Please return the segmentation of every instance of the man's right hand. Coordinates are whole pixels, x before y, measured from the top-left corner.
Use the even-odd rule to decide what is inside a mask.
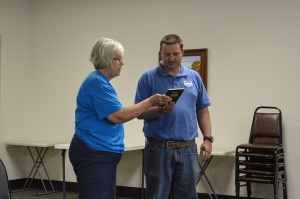
[[[172,101],[164,105],[160,106],[158,106],[158,109],[160,113],[165,114],[171,112],[175,106],[175,102]]]

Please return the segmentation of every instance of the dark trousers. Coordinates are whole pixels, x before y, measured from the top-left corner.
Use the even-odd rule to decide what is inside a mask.
[[[95,150],[91,149],[80,139],[74,134],[69,150],[69,157],[76,175],[78,184],[79,195],[79,199],[111,199],[114,193],[114,189],[116,184],[116,172],[117,166],[123,154]]]

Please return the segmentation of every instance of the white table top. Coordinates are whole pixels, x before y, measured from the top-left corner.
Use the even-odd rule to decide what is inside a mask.
[[[24,146],[41,147],[53,147],[56,149],[69,149],[70,144],[68,143],[61,143],[57,142],[57,143],[54,142],[38,141],[18,140],[20,141],[9,141],[5,143],[8,145]],[[212,155],[215,156],[220,156],[233,155],[235,152],[235,150],[231,148],[229,149],[230,148],[213,147]],[[125,151],[129,151],[140,150],[144,149],[145,145],[144,143],[136,144],[126,144],[125,142]]]
[[[125,145],[125,151],[131,151],[144,149],[144,144],[139,144],[141,145]],[[69,149],[70,145],[71,144],[64,143],[66,144],[56,144],[55,143],[54,148],[59,149]]]
[[[212,155],[215,156],[220,156],[233,155],[235,152],[235,150],[227,148],[219,148],[215,147],[217,148],[213,148]],[[125,151],[129,151],[140,150],[144,149],[145,145],[146,144],[142,144],[136,145],[130,144],[126,145],[125,143]],[[55,144],[54,148],[59,149],[69,149],[70,144]]]
[[[70,144],[65,144],[67,143],[63,144],[55,144],[54,148],[57,149],[69,149]]]
[[[21,140],[17,141],[7,141],[6,143],[7,145],[24,146],[41,147],[54,147],[57,143],[53,142],[37,141],[30,141],[24,140]]]
[[[146,144],[132,145],[128,145],[130,144],[126,145],[125,143],[125,151],[129,151],[140,150],[144,149],[145,145]]]
[[[52,142],[38,141],[34,141],[20,140],[18,141],[9,141],[5,143],[8,145],[24,146],[41,147],[53,147],[56,149],[69,149],[70,144],[68,143],[58,143]],[[231,155],[235,153],[235,150],[227,148],[221,148],[215,147],[214,149],[213,147],[212,155],[217,156]],[[129,151],[140,150],[144,149],[145,145],[144,143],[140,144],[126,144],[125,142],[125,151]]]
[[[216,147],[214,148],[213,146],[212,153],[210,153],[214,156],[220,156],[233,155],[235,152],[235,150],[230,148],[231,149],[227,148],[220,148]]]

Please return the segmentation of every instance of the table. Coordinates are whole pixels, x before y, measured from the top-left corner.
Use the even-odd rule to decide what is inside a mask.
[[[234,154],[235,152],[236,151],[231,149],[213,148],[211,156],[208,160],[204,161],[204,163],[202,166],[199,159],[199,167],[201,168],[200,172],[200,176],[198,182],[197,181],[197,185],[202,178],[204,175],[204,177],[207,182],[212,193],[212,194],[210,192],[207,187],[206,187],[203,183],[204,187],[209,195],[209,197],[212,199],[213,197],[211,196],[213,195],[215,199],[218,199],[217,195],[214,190],[214,189],[209,180],[205,172],[208,167],[210,163],[213,158],[213,157],[218,156],[230,156]]]
[[[56,143],[50,142],[41,142],[27,141],[23,140],[25,141],[10,141],[5,143],[8,145],[19,146],[23,146],[27,148],[30,154],[31,158],[33,162],[33,166],[26,180],[22,189],[18,190],[14,190],[14,192],[19,191],[25,191],[30,189],[33,181],[35,178],[36,174],[38,174],[44,189],[44,192],[35,194],[38,195],[36,196],[42,195],[59,192],[60,191],[55,189],[50,178],[47,170],[44,163],[44,159],[49,148],[54,147]],[[52,189],[48,190],[40,173],[41,169],[43,169],[46,175],[48,181],[51,187],[51,188]],[[32,148],[36,151],[36,158],[34,155]]]
[[[49,148],[53,147],[61,150],[62,159],[63,177],[63,199],[67,198],[66,197],[65,180],[65,153],[67,149],[69,149],[70,144],[65,144],[50,142],[45,142],[23,141],[13,141],[9,142],[6,142],[7,145],[24,146],[28,149],[33,162],[33,166],[29,175],[26,180],[25,184],[21,190],[13,190],[16,191],[24,191],[30,189],[33,181],[37,173],[39,176],[41,181],[44,188],[44,193],[39,193],[36,195],[42,195],[59,192],[59,190],[55,190],[46,168],[43,160]],[[235,150],[228,149],[214,148],[211,157],[201,165],[199,160],[199,165],[201,169],[200,173],[200,177],[197,183],[204,177],[208,184],[212,194],[210,192],[207,187],[205,187],[211,199],[212,199],[212,195],[217,199],[218,199],[217,195],[214,190],[205,172],[214,156],[229,156],[235,153]],[[143,144],[133,145],[134,144],[125,145],[125,152],[129,151],[140,150],[143,152],[145,145],[143,142]],[[48,180],[51,187],[50,191],[47,189],[41,176],[40,171],[41,168],[43,168],[46,174]],[[144,199],[144,172],[143,174],[144,169],[144,165],[142,162],[142,194],[141,198]],[[35,148],[37,155],[35,158],[32,152],[31,148]]]
[[[62,160],[63,176],[63,199],[67,198],[66,197],[65,179],[65,153],[67,149],[69,149],[70,144],[55,144],[54,148],[57,149],[61,149]]]
[[[207,182],[212,193],[213,194],[211,194],[209,190],[205,185],[204,187],[209,195],[210,198],[212,199],[212,196],[214,196],[214,198],[218,199],[217,195],[214,190],[205,172],[214,156],[229,156],[235,153],[235,150],[230,149],[214,148],[212,152],[211,157],[207,160],[205,161],[203,165],[201,165],[199,160],[199,165],[201,169],[200,174],[200,176],[198,182],[204,177],[204,178]],[[62,150],[62,159],[63,179],[63,199],[66,199],[65,178],[65,153],[67,149],[69,149],[70,144],[55,144],[54,148]],[[137,150],[141,150],[143,154],[143,152],[145,145],[146,144],[134,145],[130,144],[132,145],[125,145],[125,152]],[[144,199],[144,186],[145,188],[144,181],[144,172],[143,174],[144,169],[144,165],[142,162],[142,189],[141,198]]]
[[[62,157],[62,161],[63,179],[63,199],[66,199],[65,179],[65,153],[68,148],[69,150],[70,144],[55,144],[54,147],[55,149],[59,149],[63,152],[61,152]],[[137,150],[139,150],[143,151],[144,149],[145,144],[136,145],[132,145],[133,144],[129,145],[125,145],[125,152]],[[142,198],[144,198],[144,174],[142,173]],[[144,166],[142,169],[142,172],[144,171]],[[116,190],[115,193],[113,194],[116,194]]]

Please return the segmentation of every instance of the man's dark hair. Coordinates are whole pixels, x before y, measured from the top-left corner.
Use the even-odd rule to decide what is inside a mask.
[[[162,46],[163,44],[170,45],[179,43],[180,44],[180,48],[183,49],[183,42],[182,40],[178,35],[174,34],[169,34],[167,35],[166,35],[161,39],[160,44],[160,50],[161,52]]]

